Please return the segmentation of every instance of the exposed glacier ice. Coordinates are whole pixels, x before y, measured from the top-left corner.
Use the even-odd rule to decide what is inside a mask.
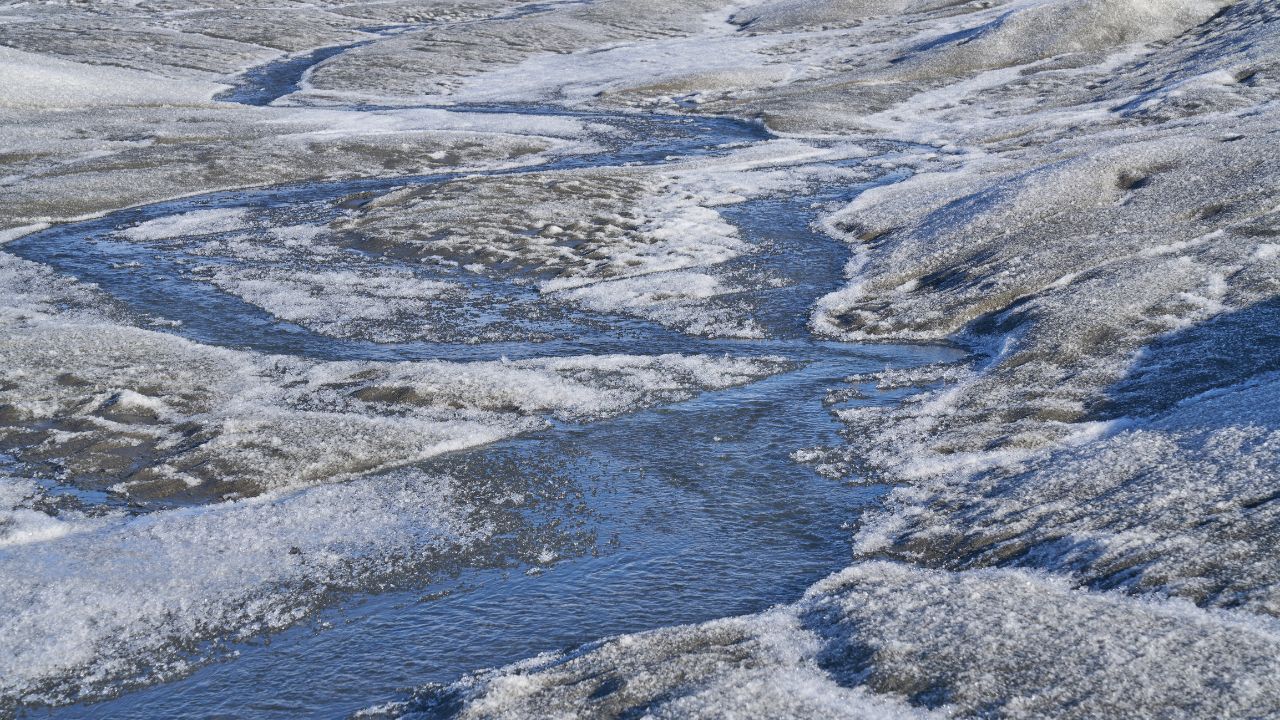
[[[150,75],[122,68],[97,66],[57,59],[0,45],[0,68],[6,79],[5,95],[0,101],[0,107],[8,109],[68,109],[99,105],[144,104],[199,104],[222,87],[211,82],[202,86],[174,80],[160,80]]]
[[[769,3],[736,11],[760,64],[792,67],[792,83],[778,85],[779,72],[763,71],[756,88],[715,95],[715,71],[707,72],[704,112],[761,112],[770,125],[795,133],[891,133],[938,149],[913,160],[914,178],[868,192],[824,219],[825,228],[855,248],[846,285],[816,305],[814,329],[849,340],[960,340],[981,353],[970,363],[853,379],[924,388],[898,406],[838,409],[848,428],[848,447],[812,456],[903,483],[855,532],[855,562],[787,610],[823,639],[811,655],[815,675],[965,717],[1266,716],[1278,710],[1272,668],[1276,572],[1269,553],[1275,485],[1274,330],[1276,204],[1274,58],[1280,16],[1265,3],[1039,1],[862,7],[856,3]],[[685,683],[718,643],[716,624],[608,641],[579,654],[510,668],[427,693],[406,714],[460,696],[464,713],[494,717],[568,706],[585,715],[663,714],[670,700],[717,685],[711,678]],[[664,643],[659,679],[639,661],[629,667],[615,646]],[[785,686],[769,697],[780,703],[791,696]],[[741,622],[776,623],[770,613]]]
[[[288,2],[269,8],[149,0],[94,8],[10,3],[0,10],[0,184],[6,196],[0,231],[9,241],[48,224],[216,189],[302,181],[480,171],[351,194],[332,223],[208,207],[109,230],[110,239],[181,250],[191,275],[318,334],[383,342],[429,338],[432,313],[476,289],[459,277],[530,289],[537,304],[640,319],[688,334],[752,339],[776,332],[759,297],[804,275],[779,271],[767,245],[735,225],[733,207],[769,208],[793,221],[807,192],[820,229],[853,254],[804,314],[814,334],[841,342],[952,342],[974,352],[968,361],[855,375],[827,397],[845,442],[794,454],[829,475],[894,484],[883,506],[851,526],[853,558],[794,603],[736,618],[610,638],[421,690],[366,715],[472,716],[1265,717],[1279,713],[1276,533],[1280,169],[1276,147],[1280,12],[1270,0],[762,0],[758,2]],[[599,355],[489,362],[330,360],[221,348],[174,337],[109,294],[0,254],[0,445],[30,467],[59,467],[64,476],[10,472],[0,481],[0,605],[6,607],[0,696],[57,702],[131,678],[179,671],[192,642],[233,638],[294,623],[336,594],[446,568],[448,553],[494,555],[504,516],[468,481],[415,474],[414,461],[559,423],[585,421],[755,380],[790,366],[768,357]],[[752,118],[790,139],[708,150],[708,160],[668,162],[653,148],[607,168],[588,160],[625,134],[624,124],[551,113],[548,102],[585,110]],[[240,107],[211,99],[251,67],[346,44],[270,107]],[[851,402],[871,386],[891,391],[897,402]],[[845,196],[814,189],[857,185]],[[448,279],[420,268],[458,268]],[[888,139],[896,153],[865,150]]]
[[[756,615],[608,639],[574,653],[535,658],[498,670],[469,676],[450,686],[424,689],[418,698],[381,711],[384,717],[429,717],[437,708],[461,706],[460,716],[474,718],[535,717],[572,707],[574,717],[734,717],[761,713],[776,717],[1099,717],[1192,717],[1210,714],[1251,717],[1272,715],[1280,704],[1280,694],[1274,682],[1277,629],[1274,621],[1206,612],[1185,604],[1142,601],[1075,590],[1068,583],[1033,573],[1003,570],[944,573],[874,560],[857,564],[817,584],[801,602]]]
[[[428,574],[448,561],[440,557],[486,537],[486,527],[467,522],[466,509],[452,499],[451,481],[405,474],[192,509],[130,517],[119,514],[91,517],[60,516],[39,529],[26,528],[21,544],[7,543],[0,551],[0,604],[4,609],[0,691],[9,701],[58,702],[100,690],[104,683],[137,676],[153,680],[182,670],[195,660],[199,641],[225,635],[242,637],[292,624],[332,592],[357,589],[369,577],[386,577],[418,566]],[[30,527],[30,511],[16,507],[9,511]]]

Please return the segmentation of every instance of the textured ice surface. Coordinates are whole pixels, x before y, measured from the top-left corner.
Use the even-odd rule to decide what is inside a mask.
[[[483,718],[534,717],[573,707],[573,717],[730,717],[761,714],[772,717],[921,717],[936,716],[1065,717],[1198,717],[1206,714],[1251,717],[1270,716],[1280,708],[1280,690],[1270,677],[1276,672],[1277,626],[1273,621],[1209,613],[1181,603],[1136,602],[1112,595],[1081,592],[1060,581],[1017,571],[934,572],[886,562],[859,563],[817,584],[801,602],[752,616],[611,639],[571,654],[533,659],[501,670],[469,677],[449,687],[426,689],[418,699],[382,711],[392,717],[430,717],[435,708],[462,706],[461,716]]]
[[[245,635],[294,623],[330,592],[358,587],[368,576],[390,576],[395,565],[423,565],[432,572],[432,555],[454,551],[486,535],[486,528],[467,523],[462,508],[454,508],[447,480],[409,475],[387,477],[188,510],[133,517],[116,514],[90,518],[64,512],[35,538],[32,531],[0,548],[0,604],[4,609],[0,691],[7,700],[55,701],[93,690],[102,682],[135,675],[160,676],[183,670],[185,659],[171,655],[174,649],[194,650],[197,642],[226,633]]]
[[[641,276],[601,282],[556,292],[553,297],[604,312],[628,312],[695,334],[716,337],[760,337],[764,332],[752,321],[741,317],[743,313],[741,307],[707,308],[706,302],[741,292],[741,288],[726,284],[719,278],[703,273],[675,271],[645,274]]]
[[[995,564],[1024,566],[1069,573],[1091,587],[1126,589],[1187,598],[1201,605],[1239,607],[1270,615],[1280,613],[1279,572],[1269,548],[1274,544],[1277,452],[1276,378],[1274,374],[1189,400],[1147,422],[1126,422],[1102,439],[1027,462],[1015,472],[991,471],[958,488],[941,482],[898,497],[900,514],[889,514],[862,534],[860,548],[869,552],[877,549],[928,564],[961,567]]]
[[[159,79],[143,73],[115,67],[95,66],[57,59],[9,47],[0,47],[0,70],[6,79],[6,92],[0,103],[2,108],[61,108],[70,109],[98,105],[141,104],[188,104],[204,100],[220,87],[212,84],[202,85]]]
[[[330,110],[264,109],[225,105],[213,107],[154,107],[146,104],[95,109],[24,111],[0,108],[0,135],[7,152],[0,156],[0,181],[9,203],[0,221],[7,227],[100,214],[113,209],[211,190],[340,177],[392,176],[545,162],[550,154],[590,149],[590,143],[575,139],[587,131],[583,123],[563,118],[526,119],[507,114],[472,115],[434,110],[363,113]]]
[[[780,282],[765,265],[752,262],[763,247],[743,236],[725,216],[725,209],[790,192],[809,192],[824,179],[865,180],[876,175],[837,166],[870,153],[857,146],[816,147],[779,141],[725,150],[724,156],[657,167],[635,167],[474,176],[411,189],[398,189],[367,201],[334,225],[359,250],[428,263],[455,264],[485,277],[537,288],[546,299],[598,311],[634,315],[694,334],[718,337],[760,337],[763,333],[743,296]]]
[[[274,316],[336,337],[364,337],[383,342],[407,339],[405,334],[398,329],[418,318],[426,318],[438,301],[458,293],[459,286],[447,282],[423,280],[403,271],[362,272],[349,270],[319,272],[259,271],[220,271],[212,279],[215,285],[268,311]]]
[[[701,14],[718,10],[723,5],[717,0],[603,0],[587,3],[566,2],[547,4],[541,11],[508,19],[437,25],[383,39],[320,64],[307,78],[307,95],[322,99],[354,99],[397,100],[446,95],[467,79],[502,66],[514,66],[526,58],[583,51],[613,44],[695,34],[706,26]]]
[[[486,717],[657,716],[1267,717],[1279,713],[1276,532],[1280,168],[1276,148],[1280,12],[1270,0],[851,0],[676,3],[614,0],[538,4],[475,2],[282,3],[269,9],[232,9],[224,2],[3,6],[0,68],[13,90],[0,101],[2,231],[213,189],[313,179],[524,167],[524,173],[468,175],[351,196],[332,227],[202,210],[111,231],[126,241],[190,253],[190,272],[282,318],[333,337],[384,340],[431,337],[424,318],[482,284],[535,290],[538,303],[629,315],[693,335],[768,335],[761,295],[802,275],[778,271],[777,251],[737,228],[734,208],[757,208],[782,227],[798,207],[749,203],[867,181],[869,164],[899,181],[862,194],[814,193],[821,229],[853,252],[838,287],[798,313],[818,335],[841,341],[953,341],[976,353],[968,362],[858,375],[829,395],[847,442],[795,454],[830,476],[894,482],[885,506],[852,526],[853,563],[792,604],[765,613],[608,640],[431,688],[377,713]],[[477,363],[330,362],[210,347],[158,332],[104,295],[4,254],[0,392],[3,444],[32,466],[62,469],[55,493],[46,475],[12,473],[0,486],[0,561],[11,630],[4,694],[75,695],[77,685],[177,669],[168,636],[214,639],[286,624],[325,602],[312,593],[361,591],[403,569],[428,575],[444,566],[391,561],[424,548],[490,547],[467,484],[388,468],[553,423],[596,418],[758,378],[779,368],[773,361],[696,356],[603,356]],[[589,120],[346,106],[481,101],[758,117],[793,144],[761,143],[710,161],[654,167],[532,167],[608,140]],[[212,103],[211,94],[250,65],[354,42],[301,77],[300,89],[264,109]],[[221,532],[262,539],[243,561],[207,552]],[[830,152],[847,142],[898,141],[894,156]],[[315,525],[345,507],[363,524],[349,532]],[[124,583],[120,600],[82,590],[97,581]],[[342,561],[303,572],[294,565],[331,551]],[[852,402],[874,385],[901,402]],[[118,554],[138,553],[140,593]],[[409,268],[461,268],[445,280]]]
[[[733,385],[771,372],[772,362],[673,356],[623,356],[506,363],[320,363],[207,348],[145,329],[63,325],[11,329],[4,340],[3,443],[25,461],[50,463],[74,474],[80,483],[113,489],[137,497],[253,494],[263,489],[335,480],[484,443],[542,426],[546,414],[568,419],[604,416],[648,402],[685,396],[693,389]]]
[[[4,255],[0,282],[6,291],[0,394],[1,442],[25,461],[50,463],[71,473],[79,485],[108,488],[137,497],[236,496],[273,488],[330,481],[485,443],[544,425],[547,416],[570,420],[611,415],[658,401],[687,397],[699,389],[727,387],[761,377],[781,367],[779,361],[685,356],[600,356],[512,362],[468,363],[321,362],[208,347],[157,332],[112,324],[90,307],[102,301],[91,288],[59,282],[39,266]],[[73,316],[66,309],[77,305],[87,308]]]
[[[1021,126],[1037,138],[1035,150],[1017,139],[994,144],[998,152],[945,173],[921,175],[891,193],[870,194],[831,218],[832,228],[865,247],[850,287],[823,301],[816,322],[846,336],[927,337],[961,333],[994,350],[993,358],[946,389],[887,413],[848,412],[850,426],[877,439],[866,458],[893,475],[931,479],[897,493],[888,513],[859,536],[860,548],[939,566],[1020,565],[1066,572],[1091,587],[1126,589],[1275,614],[1275,572],[1265,551],[1276,472],[1272,410],[1275,335],[1269,321],[1280,276],[1268,249],[1277,221],[1269,103],[1256,112],[1239,111],[1244,97],[1268,98],[1247,87],[1187,95],[1185,78],[1220,72],[1222,51],[1201,53],[1201,67],[1189,67],[1186,46],[1273,43],[1275,12],[1257,3],[1239,3],[1186,39],[1156,49],[1138,64],[1149,83],[1131,104],[1110,98],[1095,101],[1111,109],[1068,134],[1053,128],[1054,110],[994,120],[992,126]],[[1167,100],[1181,101],[1172,122],[1160,123],[1152,112]]]
[[[541,280],[547,290],[560,290],[598,280],[709,265],[727,260],[746,250],[733,227],[699,203],[697,193],[670,177],[647,170],[545,173],[462,179],[441,185],[395,192],[367,203],[342,229],[357,233],[363,245],[484,266],[488,272]]]
[[[338,228],[353,235],[357,247],[402,257],[456,263],[490,277],[535,285],[549,298],[572,302],[598,311],[631,313],[699,334],[741,336],[758,335],[740,311],[703,309],[701,301],[730,292],[723,282],[702,272],[674,272],[722,264],[752,250],[710,204],[720,200],[675,174],[637,169],[633,171],[577,171],[470,178],[414,190],[394,192],[370,202]]]
[[[1272,677],[1278,578],[1272,555],[1277,458],[1275,295],[1280,286],[1276,247],[1275,66],[1280,15],[1265,2],[1089,2],[1040,0],[981,4],[766,3],[737,10],[734,20],[759,65],[789,67],[790,84],[767,70],[754,90],[718,85],[715,70],[689,73],[684,104],[702,111],[762,112],[771,125],[793,132],[887,132],[935,147],[904,160],[916,177],[868,193],[824,219],[826,229],[855,248],[846,287],[821,300],[812,317],[816,330],[849,340],[956,339],[983,353],[971,363],[852,378],[850,383],[924,389],[898,406],[840,409],[850,445],[810,456],[836,472],[855,470],[905,483],[855,532],[855,563],[787,610],[820,637],[812,674],[966,716],[1053,717],[1251,717],[1275,714],[1280,688]],[[401,712],[457,701],[477,716],[525,715],[568,704],[582,714],[661,715],[668,700],[718,685],[715,679],[686,682],[716,645],[714,625],[615,640],[574,655],[467,680]],[[647,666],[629,667],[612,650],[619,643],[665,643],[659,680]],[[663,98],[637,79],[630,99],[615,86],[601,101]],[[772,613],[742,622],[777,623]]]
[[[246,212],[242,209],[229,209],[225,210],[205,210],[164,217],[142,223],[126,229],[122,234],[130,240],[139,241],[174,240],[184,239],[191,235],[200,235],[238,230],[247,227]]]
[[[823,644],[820,636],[806,628],[795,613],[782,608],[756,616],[716,621],[700,626],[667,629],[607,640],[574,653],[535,658],[501,670],[468,677],[449,687],[432,690],[416,701],[371,710],[369,716],[428,717],[438,708],[450,708],[465,702],[458,715],[467,718],[522,718],[557,715],[572,707],[575,715],[608,718],[641,716],[659,718],[692,717],[726,718],[741,717],[928,718],[936,715],[890,697],[878,696],[857,688],[843,687],[820,669],[816,660]]]
[[[1277,626],[1272,621],[1212,614],[1178,603],[1162,604],[1074,590],[1066,583],[1031,573],[1000,571],[938,573],[873,561],[855,566],[817,585],[801,608],[803,621],[827,640],[818,661],[838,677],[859,679],[879,691],[903,695],[924,706],[948,706],[959,715],[1086,717],[1111,716],[1149,717],[1223,715],[1253,718],[1276,713],[1280,690],[1269,677],[1274,671]]]

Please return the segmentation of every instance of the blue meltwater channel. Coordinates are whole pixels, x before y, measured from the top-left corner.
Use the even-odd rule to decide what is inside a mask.
[[[327,359],[462,361],[612,353],[719,354],[786,357],[789,369],[752,384],[593,423],[558,423],[551,429],[419,464],[424,476],[448,476],[476,489],[477,503],[508,497],[538,497],[538,518],[511,526],[508,550],[473,558],[426,577],[393,577],[338,597],[300,624],[269,637],[223,643],[184,677],[120,690],[117,696],[51,710],[27,708],[26,717],[119,718],[196,717],[333,718],[407,696],[413,688],[611,635],[756,611],[795,599],[809,585],[848,562],[851,527],[887,490],[879,485],[827,478],[794,458],[799,450],[859,441],[842,435],[828,395],[856,374],[959,359],[960,351],[946,347],[850,345],[811,338],[806,321],[816,299],[840,286],[847,247],[810,228],[817,205],[848,200],[869,187],[902,179],[889,173],[869,182],[741,203],[723,212],[756,251],[735,262],[779,281],[741,291],[767,340],[717,340],[685,335],[649,322],[569,308],[535,328],[540,339],[479,343],[424,342],[382,343],[329,337],[278,319],[192,275],[182,246],[126,241],[112,235],[121,228],[198,209],[245,207],[287,220],[325,223],[337,216],[342,197],[449,180],[448,175],[312,183],[217,193],[121,211],[102,218],[54,227],[5,245],[7,251],[96,284],[137,317],[171,320],[168,331],[208,344]],[[644,164],[708,155],[769,137],[757,124],[718,118],[594,113],[580,115],[616,127],[600,153],[560,160],[537,171]],[[508,308],[539,301],[533,288],[476,277],[472,289]],[[865,388],[857,404],[892,404],[902,395]],[[551,108],[482,107],[457,110],[551,114]]]

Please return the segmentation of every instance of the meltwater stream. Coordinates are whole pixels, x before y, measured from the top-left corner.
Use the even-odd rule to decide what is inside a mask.
[[[377,343],[328,337],[274,317],[262,310],[193,276],[192,269],[216,267],[222,261],[162,242],[148,243],[121,238],[116,231],[150,221],[196,211],[236,208],[252,211],[268,224],[325,224],[341,216],[344,201],[398,188],[446,182],[463,176],[460,172],[425,175],[305,183],[256,189],[218,192],[119,211],[92,220],[56,226],[5,245],[5,250],[24,258],[45,263],[85,281],[98,284],[143,318],[159,318],[180,324],[175,332],[198,342],[330,360],[494,359],[632,351],[641,339],[650,352],[684,352],[697,340],[654,325],[619,317],[563,311],[544,320],[530,320],[529,307],[542,303],[535,288],[494,282],[460,269],[427,268],[414,263],[396,263],[394,269],[466,286],[479,316],[497,320],[499,333],[516,341]],[[532,168],[535,172],[628,165],[649,165],[722,152],[724,148],[769,137],[759,125],[730,119],[572,113],[576,117],[614,126],[624,135],[605,139],[612,145],[600,153],[568,157]],[[467,112],[503,112],[529,114],[569,113],[545,108],[479,106],[460,109]],[[468,175],[512,175],[530,168],[474,173]],[[476,326],[457,329],[472,338]],[[519,336],[537,337],[541,342],[532,345]],[[451,326],[462,317],[438,318]]]
[[[342,200],[358,194],[449,180],[443,175],[312,183],[217,193],[122,211],[101,218],[52,228],[6,245],[4,250],[97,284],[142,321],[161,319],[167,330],[203,343],[324,359],[468,360],[610,353],[726,353],[745,356],[778,355],[794,361],[794,369],[744,387],[701,394],[691,400],[590,424],[561,423],[553,429],[421,463],[421,471],[486,485],[487,497],[531,494],[560,504],[539,526],[562,540],[553,556],[535,565],[518,552],[455,567],[447,577],[401,578],[340,598],[302,624],[266,639],[219,645],[218,658],[181,678],[123,693],[116,698],[50,710],[27,708],[27,716],[126,718],[180,717],[331,718],[408,696],[415,687],[619,633],[751,612],[788,600],[848,560],[849,524],[884,488],[830,480],[792,459],[797,450],[846,442],[824,399],[851,374],[957,359],[955,349],[923,346],[857,346],[810,339],[805,322],[815,299],[839,286],[847,249],[810,228],[814,202],[847,200],[871,185],[901,179],[891,174],[870,183],[743,203],[724,214],[758,250],[746,258],[786,282],[747,291],[755,319],[769,332],[766,341],[716,340],[687,336],[646,321],[566,308],[530,320],[522,310],[540,302],[533,288],[455,273],[507,340],[380,343],[328,336],[284,321],[211,285],[193,268],[212,262],[172,243],[127,241],[117,232],[140,223],[202,209],[247,208],[269,223],[325,223],[340,215]],[[592,113],[590,119],[623,130],[601,154],[567,158],[531,171],[651,163],[718,152],[725,145],[761,140],[768,135],[756,124],[724,119]],[[547,113],[549,108],[467,108],[469,111]],[[864,403],[892,403],[898,396],[869,389]],[[423,272],[410,264],[382,258],[400,271]]]
[[[333,718],[383,702],[406,699],[414,687],[451,681],[468,671],[501,665],[547,651],[562,650],[609,635],[757,611],[798,597],[807,586],[848,562],[849,525],[885,488],[845,484],[824,478],[791,460],[793,450],[840,441],[822,395],[842,374],[947,358],[948,352],[931,348],[885,348],[863,353],[839,352],[793,373],[611,421],[570,426],[423,464],[426,472],[497,480],[513,493],[540,493],[540,486],[554,485],[577,510],[565,523],[583,538],[576,554],[533,571],[526,564],[463,571],[444,581],[355,597],[270,640],[233,646],[234,659],[205,666],[186,678],[128,694],[115,701],[71,708],[70,716],[104,718],[211,717]]]

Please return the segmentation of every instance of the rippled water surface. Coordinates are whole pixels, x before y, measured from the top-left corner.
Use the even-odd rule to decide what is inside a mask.
[[[836,425],[821,401],[825,390],[845,373],[945,358],[949,351],[926,348],[889,348],[863,352],[833,347],[829,358],[814,361],[794,373],[612,421],[573,426],[428,463],[428,467],[462,476],[499,476],[517,493],[534,483],[556,483],[576,513],[564,521],[583,537],[582,553],[533,572],[526,567],[464,572],[446,582],[352,599],[308,624],[263,642],[238,647],[233,661],[209,665],[186,679],[134,693],[116,701],[80,709],[96,717],[147,717],[181,715],[197,707],[208,713],[276,717],[332,717],[402,696],[411,686],[453,680],[464,671],[492,666],[618,633],[749,612],[795,598],[808,585],[848,561],[848,526],[859,508],[877,500],[884,488],[840,483],[821,477],[790,459],[792,451],[835,440]]]

